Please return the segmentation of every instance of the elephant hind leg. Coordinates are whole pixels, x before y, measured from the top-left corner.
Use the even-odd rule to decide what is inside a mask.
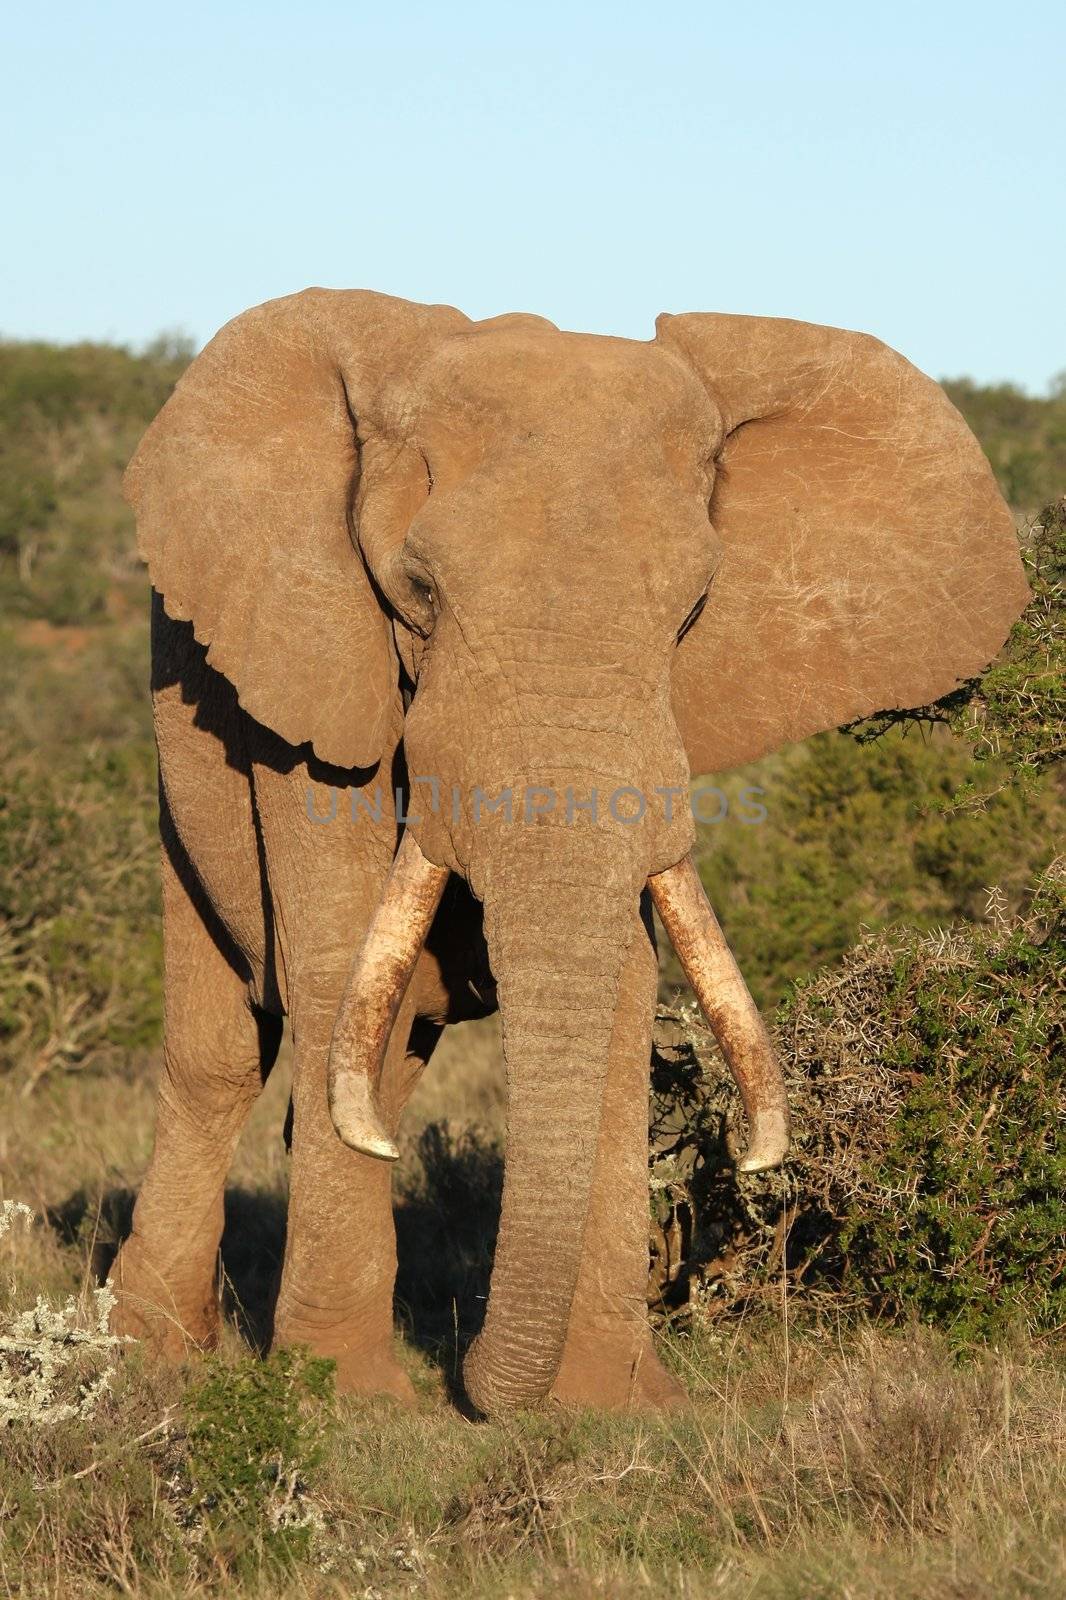
[[[134,1210],[132,1231],[119,1253],[108,1280],[118,1300],[111,1319],[114,1331],[145,1339],[165,1358],[181,1359],[191,1347],[209,1348],[218,1336],[217,1259],[223,1223],[224,1184],[234,1149],[249,1112],[276,1058],[283,1021],[252,1004],[249,973],[235,950],[229,949],[164,815],[162,864],[165,998],[164,1044],[153,1155]]]

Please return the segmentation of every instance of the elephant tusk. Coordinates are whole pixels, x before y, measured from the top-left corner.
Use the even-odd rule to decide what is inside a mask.
[[[740,1172],[756,1172],[779,1166],[789,1150],[790,1120],[784,1079],[770,1037],[727,942],[689,855],[675,866],[647,879],[652,899],[705,1016],[722,1049],[742,1097],[749,1126],[749,1145],[737,1164]]]
[[[338,1135],[347,1146],[380,1159],[395,1160],[400,1152],[385,1129],[378,1103],[378,1092],[385,1053],[394,1022],[442,895],[449,871],[428,862],[411,832],[405,832],[380,899],[351,972],[332,1035],[328,1072],[329,1111]]]

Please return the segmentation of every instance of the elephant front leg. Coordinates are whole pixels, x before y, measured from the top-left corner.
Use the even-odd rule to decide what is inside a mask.
[[[282,1018],[258,1011],[251,1003],[248,984],[219,945],[165,850],[162,869],[164,924],[165,1017],[163,1060],[152,1158],[134,1209],[131,1234],[121,1247],[108,1279],[117,1301],[110,1321],[114,1332],[144,1339],[163,1357],[179,1361],[192,1348],[211,1347],[218,1334],[217,1257],[223,1225],[224,1184],[237,1139],[275,1059],[282,1032]]]
[[[393,1325],[396,1248],[392,1203],[392,1163],[353,1151],[340,1141],[329,1114],[326,1089],[330,1039],[346,976],[342,974],[327,993],[303,994],[293,1020],[294,1058],[292,1156],[288,1234],[274,1325],[274,1347],[301,1345],[336,1362],[336,1385],[340,1392],[390,1395],[409,1404],[414,1399],[413,1385],[396,1358]],[[411,1026],[411,1005],[402,1006],[387,1053],[382,1088],[384,1106],[393,1129],[437,1037],[419,1031],[420,1048],[406,1048]]]
[[[650,1051],[657,987],[657,962],[652,941],[643,929],[634,938],[620,988],[582,1256],[562,1364],[551,1393],[561,1403],[611,1409],[678,1406],[686,1401],[684,1389],[663,1367],[655,1351],[647,1311],[649,1247],[648,1126]]]

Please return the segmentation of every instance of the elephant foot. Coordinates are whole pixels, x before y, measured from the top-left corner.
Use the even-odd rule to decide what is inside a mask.
[[[219,1343],[220,1320],[214,1280],[204,1283],[199,1274],[196,1288],[181,1283],[179,1276],[153,1264],[135,1234],[123,1244],[107,1280],[116,1301],[108,1322],[111,1333],[143,1342],[158,1359],[177,1365],[196,1352],[211,1350]]]
[[[325,1336],[321,1329],[303,1329],[297,1324],[287,1323],[276,1333],[272,1348],[303,1347],[316,1357],[327,1358],[334,1362],[334,1386],[337,1394],[366,1397],[386,1396],[406,1406],[416,1405],[416,1392],[410,1378],[399,1363],[391,1349],[377,1350],[358,1349],[342,1338]]]
[[[662,1366],[648,1335],[636,1344],[631,1340],[620,1345],[597,1335],[582,1340],[570,1336],[561,1367],[551,1391],[551,1399],[564,1406],[611,1410],[675,1410],[688,1406],[688,1397],[682,1385]]]
[[[416,1392],[409,1376],[394,1358],[390,1356],[376,1359],[361,1358],[351,1361],[336,1359],[335,1386],[337,1393],[365,1397],[386,1396],[406,1407],[414,1407],[417,1402]]]

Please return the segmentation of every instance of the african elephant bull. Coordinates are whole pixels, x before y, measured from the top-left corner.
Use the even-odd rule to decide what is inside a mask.
[[[161,774],[166,985],[165,1047],[154,1153],[114,1275],[117,1325],[173,1351],[212,1339],[223,1186],[233,1147],[290,1016],[294,1047],[291,1202],[274,1338],[336,1357],[342,1387],[411,1394],[392,1349],[393,1236],[389,1165],[399,1112],[443,1025],[492,1003],[488,956],[502,1014],[509,1111],[501,1226],[484,1328],[465,1359],[467,1392],[489,1414],[552,1395],[590,1403],[670,1402],[679,1392],[653,1354],[646,1320],[648,1063],[656,977],[648,891],[729,1057],[749,1115],[749,1168],[780,1162],[788,1145],[787,1105],[774,1053],[691,867],[687,781],[881,708],[923,705],[986,665],[1028,598],[1011,518],[977,444],[938,386],[872,337],[790,321],[701,314],[661,317],[652,342],[579,335],[521,314],[474,323],[457,311],[360,292],[306,291],[239,316],[197,358],[148,432],[127,475],[155,598],[153,688]],[[393,796],[406,771],[411,819],[403,832]],[[329,788],[345,794],[345,805],[327,826]]]

